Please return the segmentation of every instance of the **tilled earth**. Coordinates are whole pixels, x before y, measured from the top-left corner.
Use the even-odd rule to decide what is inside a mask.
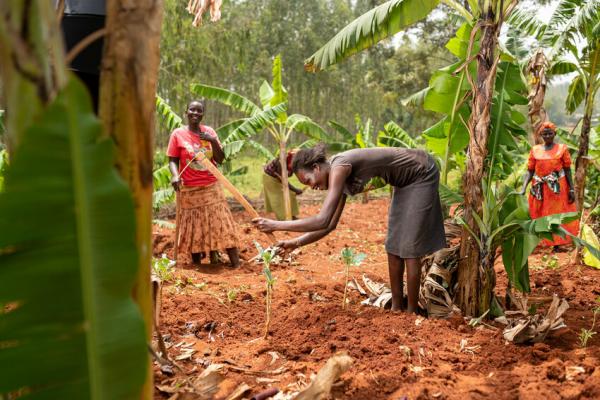
[[[353,365],[334,386],[332,398],[340,399],[600,399],[600,335],[593,336],[584,348],[580,347],[579,332],[592,326],[592,309],[600,295],[600,270],[570,264],[571,253],[550,254],[541,249],[530,258],[532,297],[539,299],[541,311],[554,293],[566,299],[570,306],[565,315],[566,328],[551,333],[544,343],[521,345],[507,343],[502,336],[502,327],[494,324],[472,327],[461,317],[445,320],[434,320],[360,305],[361,297],[356,291],[349,291],[350,305],[342,310],[344,270],[338,255],[344,246],[351,246],[368,255],[363,265],[350,271],[356,279],[363,274],[376,281],[387,282],[387,264],[383,245],[387,226],[388,199],[377,199],[365,204],[349,203],[335,232],[318,243],[302,248],[295,260],[297,264],[271,267],[276,278],[270,335],[263,340],[265,313],[265,284],[261,266],[249,260],[256,255],[254,240],[267,244],[265,237],[253,230],[246,215],[239,212],[235,216],[240,225],[243,265],[235,271],[223,265],[177,266],[171,279],[162,286],[160,325],[171,359],[176,359],[183,372],[175,369],[173,374],[164,373],[155,362],[155,384],[168,391],[155,390],[155,398],[177,398],[177,388],[185,385],[185,378],[197,376],[211,363],[223,364],[225,377],[215,398],[226,398],[242,382],[249,386],[246,397],[273,386],[283,391],[297,390],[337,352],[346,352],[354,359]],[[154,254],[172,256],[173,230],[156,226],[154,230]],[[497,262],[498,294],[504,295],[506,277],[501,262]],[[318,213],[318,206],[304,206],[302,216]],[[289,234],[277,232],[278,239]]]

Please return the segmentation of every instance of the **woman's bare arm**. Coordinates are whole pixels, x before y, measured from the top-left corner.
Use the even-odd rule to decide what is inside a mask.
[[[328,193],[323,205],[318,215],[306,218],[290,221],[276,221],[264,219],[259,219],[256,223],[259,229],[267,232],[278,231],[311,232],[324,230],[328,228],[340,203],[340,199],[344,196],[343,191],[345,181],[351,170],[349,166],[337,166],[330,171]]]
[[[336,210],[333,217],[330,222],[327,228],[320,230],[306,233],[295,239],[294,239],[296,247],[304,246],[310,244],[319,240],[327,235],[336,228],[346,203],[347,196],[344,193],[340,199],[340,200]]]

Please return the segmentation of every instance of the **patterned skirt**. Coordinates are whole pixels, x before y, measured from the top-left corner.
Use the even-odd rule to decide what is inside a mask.
[[[216,183],[209,186],[191,187],[183,187],[179,192],[179,223],[178,258],[183,261],[189,261],[191,254],[203,252],[207,255],[212,250],[223,250],[238,247],[239,243],[237,228],[220,184]]]

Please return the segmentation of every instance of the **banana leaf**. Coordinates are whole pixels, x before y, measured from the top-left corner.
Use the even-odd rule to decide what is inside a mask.
[[[101,136],[101,125],[93,113],[89,95],[81,83],[72,78],[37,120],[21,135],[22,141],[6,174],[5,190],[0,196],[0,372],[0,397],[15,398],[24,395],[30,398],[59,399],[138,399],[146,376],[147,354],[144,325],[140,312],[131,297],[137,262],[133,201],[126,185],[119,177],[113,165],[113,142]]]
[[[438,5],[439,0],[390,0],[372,9],[356,19],[341,30],[327,43],[305,61],[305,69],[309,71],[314,72],[324,69],[348,57],[361,51],[423,19]]]

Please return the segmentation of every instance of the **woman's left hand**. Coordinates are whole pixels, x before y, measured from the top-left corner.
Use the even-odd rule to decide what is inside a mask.
[[[202,140],[211,142],[211,143],[215,140],[214,136],[211,135],[205,132],[200,132],[199,134],[199,138]]]
[[[568,193],[568,200],[569,204],[570,204],[574,203],[575,199],[575,194],[573,189],[570,189]]]
[[[277,228],[277,221],[271,220],[272,219],[260,218],[256,218],[252,220],[252,222],[255,226],[255,227],[261,231],[269,233],[275,231]]]

